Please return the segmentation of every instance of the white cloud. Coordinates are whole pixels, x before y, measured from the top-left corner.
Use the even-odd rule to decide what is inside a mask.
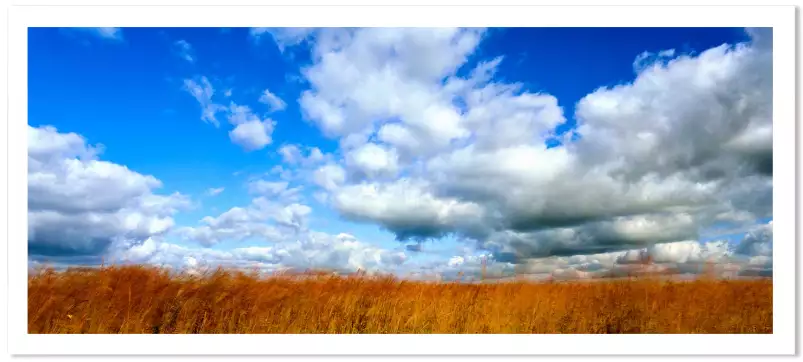
[[[261,195],[267,197],[288,201],[295,201],[300,200],[303,186],[291,187],[288,181],[269,181],[261,179],[250,181],[247,188],[251,194]]]
[[[310,232],[300,236],[297,240],[284,242],[262,247],[252,246],[223,251],[205,248],[188,248],[165,242],[157,238],[149,238],[144,243],[133,246],[122,244],[114,251],[114,260],[124,262],[157,264],[193,272],[221,267],[253,270],[255,268],[262,272],[270,272],[291,269],[302,271],[309,269],[321,269],[344,273],[354,272],[359,269],[370,271],[383,271],[398,268],[404,264],[407,259],[406,254],[374,247],[359,241],[354,236],[347,234],[332,235],[319,232]]]
[[[163,195],[155,194],[155,190],[162,186],[160,181],[152,176],[139,174],[122,165],[97,159],[102,148],[89,146],[83,137],[74,133],[61,133],[54,127],[44,126],[36,128],[28,126],[28,228],[29,232],[28,249],[32,258],[97,257],[104,254],[116,240],[127,239],[135,243],[168,232],[174,225],[173,214],[178,210],[189,206],[189,199],[180,194]]]
[[[342,167],[338,165],[330,163],[320,167],[314,172],[313,177],[315,184],[328,190],[332,190],[336,189],[345,182],[346,174]]]
[[[236,127],[228,133],[232,142],[240,146],[247,151],[259,150],[272,143],[272,134],[275,124],[271,119],[261,119],[247,106],[238,105],[232,102],[229,108],[228,121]]]
[[[302,148],[297,145],[287,144],[279,148],[278,153],[282,156],[283,162],[292,165],[300,165],[304,167],[307,167],[315,165],[326,160],[327,156],[317,147],[307,147],[307,156],[304,156]]]
[[[185,79],[183,88],[192,95],[200,104],[202,111],[201,119],[218,127],[221,125],[216,117],[217,113],[223,112],[234,127],[229,133],[230,140],[248,152],[262,149],[272,143],[272,134],[276,123],[268,118],[263,119],[254,113],[250,107],[232,102],[227,106],[217,103],[213,99],[215,91],[212,85],[206,77],[201,76],[194,79]]]
[[[295,178],[295,176],[292,170],[286,169],[280,165],[276,165],[269,170],[268,174],[273,175],[278,175],[279,178],[283,180],[291,180]]]
[[[373,143],[366,143],[346,155],[346,164],[358,174],[369,178],[373,178],[381,176],[388,176],[392,177],[396,175],[399,169],[398,162],[398,156],[395,149],[388,149]]]
[[[281,225],[288,226],[297,229],[305,228],[307,219],[313,209],[305,205],[297,203],[293,203],[279,209],[277,213],[272,217]]]
[[[632,82],[596,89],[574,105],[577,128],[564,135],[555,135],[556,127],[566,122],[565,101],[495,77],[505,58],[478,59],[477,49],[485,34],[483,29],[370,28],[366,29],[250,29],[255,40],[270,34],[281,50],[308,42],[312,65],[300,70],[308,88],[299,98],[302,115],[340,146],[329,155],[316,148],[285,143],[278,151],[285,165],[270,170],[279,180],[253,179],[247,188],[256,197],[249,205],[204,218],[199,226],[179,228],[179,235],[207,246],[227,240],[258,240],[271,246],[236,249],[230,252],[183,248],[159,241],[159,236],[172,229],[172,214],[182,197],[153,195],[159,180],[96,160],[101,149],[87,146],[77,135],[36,134],[28,155],[37,162],[59,166],[28,179],[35,193],[31,204],[42,209],[29,227],[33,240],[48,236],[48,227],[66,231],[78,249],[123,233],[103,246],[116,245],[135,260],[171,260],[194,268],[206,261],[235,264],[254,263],[271,268],[292,265],[345,267],[420,267],[450,279],[460,270],[477,275],[487,257],[489,271],[502,273],[520,270],[541,278],[588,278],[626,275],[633,272],[700,273],[707,262],[714,262],[718,272],[765,276],[772,268],[772,224],[754,226],[735,246],[722,241],[699,243],[701,233],[720,223],[741,231],[757,220],[772,217],[772,39],[767,30],[750,29],[751,42],[715,47],[688,56],[671,49],[637,55],[632,65],[636,73]],[[307,180],[318,187],[310,193],[349,220],[372,222],[394,233],[399,240],[454,236],[475,250],[427,264],[411,265],[403,255],[369,246],[350,236],[320,234],[306,229],[312,209],[301,203],[300,189],[289,184]],[[233,126],[229,138],[248,151],[271,145],[274,122],[256,114],[248,106],[215,104],[213,86],[204,76],[185,81],[185,88],[201,104],[203,120],[218,125],[216,114],[222,111]],[[258,101],[267,104],[271,112],[285,109],[288,104],[267,89]],[[59,182],[61,175],[72,175],[86,183]],[[120,189],[107,195],[88,195],[98,188]],[[546,140],[561,139],[562,145],[546,147]]]
[[[284,52],[286,48],[298,45],[302,43],[310,37],[315,32],[314,28],[295,27],[281,28],[273,28],[258,27],[250,29],[250,35],[254,40],[259,41],[266,35],[270,35],[276,44],[280,51]]]
[[[273,129],[273,123],[270,119],[262,121],[258,120],[253,120],[239,124],[231,131],[229,133],[232,142],[243,147],[244,150],[249,151],[260,150],[272,142],[271,134]]]
[[[207,190],[207,194],[211,196],[215,196],[218,195],[224,191],[225,189],[224,187],[221,187],[217,188],[210,188]]]
[[[710,242],[703,244],[696,241],[679,242],[663,244],[657,244],[650,247],[647,252],[651,257],[653,261],[657,263],[682,263],[695,262],[699,263],[724,261],[725,258],[729,256],[730,252],[726,242]]]
[[[397,29],[376,28],[351,31],[340,29],[325,29],[316,34],[316,42],[313,52],[317,64],[303,71],[312,88],[302,94],[301,105],[306,114],[327,134],[341,136],[362,131],[370,127],[378,120],[400,119],[405,129],[436,147],[444,146],[450,140],[467,136],[467,131],[459,123],[460,117],[449,96],[437,89],[438,82],[454,73],[478,44],[482,32],[478,30],[401,28]]]
[[[115,41],[122,41],[123,39],[122,29],[113,27],[88,27],[84,28],[72,28],[72,29],[90,34],[103,39]]]
[[[462,265],[465,261],[463,257],[459,256],[455,256],[450,258],[447,264],[450,267],[457,267]]]
[[[528,92],[522,84],[499,82],[493,78],[503,58],[480,61],[462,77],[456,70],[467,67],[484,33],[475,29],[369,29],[320,29],[314,35],[313,64],[302,71],[311,88],[303,92],[300,101],[303,113],[329,137],[339,138],[343,159],[317,169],[314,178],[340,213],[351,219],[374,222],[396,233],[400,239],[430,237],[453,233],[476,241],[477,245],[501,252],[512,261],[547,255],[568,255],[636,249],[660,243],[698,239],[700,231],[722,220],[742,223],[771,216],[772,186],[771,48],[757,39],[767,35],[756,29],[752,43],[716,47],[693,55],[678,55],[672,49],[639,56],[634,65],[638,74],[633,82],[597,90],[581,99],[576,106],[577,129],[563,137],[563,145],[547,149],[545,142],[566,119],[557,99],[549,94]],[[654,253],[674,256],[701,253],[686,246]]]
[[[183,40],[179,40],[174,43],[178,56],[190,63],[195,63],[195,58],[194,51],[191,45],[187,41]]]
[[[243,241],[247,239],[253,239],[264,242],[277,242],[291,240],[297,237],[299,233],[306,231],[307,220],[312,211],[308,206],[297,203],[294,194],[299,190],[287,189],[281,185],[269,185],[265,182],[256,182],[250,184],[251,191],[261,193],[245,207],[234,207],[216,216],[207,216],[201,219],[200,225],[176,228],[176,234],[186,240],[193,241],[205,246],[210,246],[225,241]],[[269,194],[274,190],[278,194]]]
[[[274,94],[268,89],[265,89],[259,99],[260,102],[265,104],[269,106],[270,113],[271,112],[281,111],[285,109],[287,105],[283,100]]]
[[[225,111],[226,107],[216,103],[214,103],[212,99],[215,93],[214,88],[206,77],[202,76],[195,79],[188,79],[184,80],[184,90],[190,93],[199,103],[202,110],[201,119],[206,122],[212,123],[215,127],[219,127],[219,122],[216,117],[217,112]]]
[[[249,183],[249,192],[253,193],[275,195],[279,194],[287,189],[288,185],[288,182],[282,181],[275,182],[271,182],[263,180],[256,180]]]
[[[282,157],[284,162],[288,164],[295,164],[300,163],[303,158],[304,158],[298,146],[294,145],[284,145],[279,148],[278,152]]]

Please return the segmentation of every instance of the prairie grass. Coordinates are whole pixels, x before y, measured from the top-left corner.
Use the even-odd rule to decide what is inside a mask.
[[[265,278],[242,272],[220,270],[201,276],[175,275],[154,267],[136,266],[113,266],[91,270],[41,271],[28,276],[28,333],[390,333],[397,334],[420,333],[772,333],[772,280],[734,281],[706,279],[684,282],[650,279],[599,282],[537,283],[520,281],[484,284],[415,282],[388,277],[309,275],[303,278],[278,276]]]

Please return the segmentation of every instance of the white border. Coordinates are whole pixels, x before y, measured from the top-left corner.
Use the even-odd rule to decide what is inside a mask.
[[[396,7],[175,7],[165,6],[59,7],[12,7],[9,13],[9,119],[8,123],[9,173],[8,215],[9,314],[9,349],[14,355],[89,354],[117,355],[122,354],[248,354],[317,355],[326,354],[377,355],[391,354],[442,355],[609,354],[636,355],[659,354],[683,355],[732,354],[795,354],[795,197],[795,170],[792,166],[795,160],[795,81],[794,77],[795,35],[795,10],[791,7],[711,7],[707,6],[597,7]],[[27,235],[26,137],[27,101],[27,26],[165,26],[178,27],[201,26],[272,26],[567,26],[668,26],[770,26],[774,28],[773,93],[774,121],[774,237],[782,242],[774,246],[774,335],[642,335],[620,336],[596,335],[196,335],[27,335],[27,285],[26,281]]]

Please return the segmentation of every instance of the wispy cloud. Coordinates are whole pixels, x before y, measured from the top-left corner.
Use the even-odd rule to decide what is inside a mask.
[[[296,27],[284,28],[272,28],[259,27],[250,29],[250,35],[254,41],[260,41],[268,33],[273,39],[280,51],[284,52],[285,49],[300,44],[309,39],[315,33],[315,28]]]
[[[210,188],[207,190],[207,194],[210,196],[216,196],[223,192],[225,188],[224,187],[220,187],[218,188]]]
[[[191,45],[187,41],[183,40],[177,40],[174,44],[177,54],[183,59],[191,63],[195,63],[195,56],[194,51]]]
[[[202,109],[201,119],[206,122],[212,123],[215,127],[219,127],[219,122],[216,117],[216,113],[225,109],[224,106],[214,103],[212,99],[215,91],[207,77],[204,76],[193,79],[188,79],[184,80],[184,85],[183,89],[191,94],[199,103]]]
[[[268,105],[271,112],[281,111],[285,109],[287,105],[283,100],[273,93],[268,89],[265,89],[262,95],[259,100],[262,103]]]
[[[78,28],[71,28],[74,30],[86,33],[103,39],[117,41],[122,41],[123,39],[122,29],[113,27],[82,27]]]

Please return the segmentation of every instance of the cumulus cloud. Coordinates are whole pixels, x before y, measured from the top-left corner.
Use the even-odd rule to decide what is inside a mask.
[[[98,159],[103,147],[89,145],[83,137],[75,133],[64,133],[51,126],[32,127],[28,126],[28,254],[33,258],[53,259],[75,257],[90,259],[104,255],[112,244],[123,239],[136,243],[167,233],[174,226],[173,213],[189,206],[189,198],[180,194],[161,195],[154,192],[163,185],[153,176],[140,174],[122,165]]]
[[[346,217],[355,220],[378,222],[396,234],[400,240],[411,238],[441,237],[459,229],[468,230],[476,225],[483,215],[483,210],[478,204],[462,202],[456,199],[438,198],[427,190],[427,185],[413,180],[404,179],[391,184],[364,183],[340,187],[333,196],[333,204]]]
[[[272,143],[272,134],[275,124],[274,120],[268,119],[262,119],[254,113],[248,106],[238,105],[232,102],[228,110],[228,121],[236,127],[228,133],[232,142],[240,146],[246,151],[252,151],[262,149],[266,146]]]
[[[202,76],[184,80],[184,90],[191,94],[200,104],[202,111],[201,120],[211,123],[219,128],[220,123],[217,117],[217,113],[224,113],[228,121],[234,127],[229,133],[230,140],[248,152],[262,149],[273,142],[272,135],[276,122],[268,118],[259,117],[250,107],[232,102],[227,106],[214,101],[215,90],[208,78]]]
[[[449,96],[435,87],[443,78],[455,72],[477,46],[482,32],[478,30],[404,28],[400,29],[356,29],[327,29],[318,33],[313,51],[316,64],[302,72],[313,88],[302,94],[300,102],[307,116],[329,135],[344,136],[369,129],[379,120],[400,119],[403,132],[440,148],[453,139],[468,136],[467,132],[459,123],[460,117]]]
[[[367,143],[348,153],[346,160],[346,165],[360,177],[374,178],[384,176],[394,177],[398,172],[398,156],[395,149],[389,149],[373,143]]]
[[[331,163],[319,167],[314,173],[313,176],[314,183],[327,190],[334,190],[336,189],[345,182],[346,176],[344,169],[338,165]]]
[[[244,150],[249,151],[260,150],[272,142],[271,134],[273,129],[273,122],[270,120],[258,120],[254,119],[243,123],[237,124],[233,130],[229,132],[230,137],[233,143],[241,146]]]
[[[419,270],[448,279],[464,276],[524,274],[534,278],[568,279],[624,276],[646,272],[685,275],[712,271],[725,276],[766,276],[772,274],[772,223],[754,225],[757,220],[772,219],[772,29],[748,29],[750,41],[682,54],[672,49],[642,53],[633,59],[634,80],[614,86],[602,87],[582,97],[568,114],[566,101],[496,77],[505,57],[486,58],[478,49],[487,34],[484,29],[369,28],[355,29],[252,28],[251,35],[256,41],[269,34],[281,51],[307,43],[312,64],[300,70],[307,88],[298,99],[304,118],[338,143],[339,150],[325,154],[317,148],[285,143],[277,151],[284,162],[267,173],[279,179],[252,179],[247,186],[252,203],[203,218],[197,226],[174,228],[171,215],[186,201],[182,195],[156,195],[159,180],[98,159],[103,147],[88,146],[80,136],[37,128],[29,150],[30,223],[31,251],[83,258],[107,252],[132,260],[196,267],[201,264],[252,265],[270,269],[289,267],[361,268]],[[399,249],[419,253],[423,240],[454,236],[470,249],[449,258],[411,263],[403,252],[388,251],[357,240],[349,234],[329,235],[307,229],[312,209],[303,203],[297,181],[307,181],[315,199],[332,207],[348,220],[379,225],[408,245]],[[202,120],[220,126],[216,116],[222,113],[233,127],[228,137],[249,152],[271,145],[275,122],[244,105],[216,103],[214,87],[205,76],[184,81],[185,89],[201,104]],[[256,240],[266,245],[223,251],[187,248],[165,242],[161,236],[171,231],[205,247],[228,241]],[[748,231],[741,240],[700,242],[701,235],[728,229]],[[258,99],[274,113],[288,105],[268,89]],[[555,130],[571,118],[577,125],[563,135]],[[98,188],[115,192],[93,194]]]
[[[678,55],[672,49],[639,55],[634,61],[635,81],[620,85],[600,88],[582,98],[574,109],[577,128],[562,136],[554,132],[567,119],[555,96],[527,90],[522,84],[497,81],[494,77],[503,57],[470,62],[484,36],[483,29],[319,29],[310,50],[314,63],[301,72],[311,87],[302,93],[300,102],[304,115],[327,135],[339,139],[343,158],[317,169],[315,180],[338,211],[349,219],[375,223],[395,233],[399,239],[436,238],[453,233],[499,255],[502,260],[516,263],[532,258],[603,253],[651,247],[655,244],[699,239],[700,232],[718,222],[744,224],[772,216],[772,130],[771,43],[771,29],[750,29],[751,41],[711,48],[694,55]],[[655,256],[699,254],[685,245]],[[562,138],[558,147],[546,147],[546,140]]]

